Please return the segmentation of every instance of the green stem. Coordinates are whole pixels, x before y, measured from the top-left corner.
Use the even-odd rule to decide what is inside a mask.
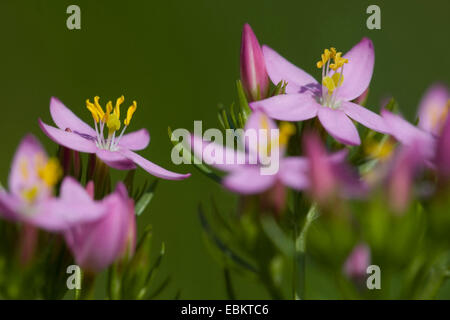
[[[75,299],[78,300],[90,300],[94,299],[95,280],[96,278],[95,274],[84,272],[82,272],[82,282],[81,289],[76,291],[76,294]]]
[[[226,266],[224,269],[224,274],[226,289],[228,297],[231,300],[236,300],[236,297],[233,286],[230,272],[228,268]]]
[[[293,288],[293,299],[305,299],[306,293],[306,235],[309,228],[312,222],[316,219],[318,215],[316,210],[316,206],[317,205],[313,204],[307,214],[305,222],[301,231],[299,235],[297,235],[297,228],[294,223],[294,242],[295,246],[294,255],[294,265]]]

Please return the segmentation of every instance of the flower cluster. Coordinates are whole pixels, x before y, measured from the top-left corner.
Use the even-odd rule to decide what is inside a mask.
[[[224,258],[225,265],[255,273],[273,298],[303,298],[308,295],[305,285],[305,261],[307,257],[336,275],[336,285],[344,298],[432,298],[437,295],[450,266],[446,258],[450,248],[449,228],[450,164],[450,92],[444,84],[434,84],[428,89],[419,105],[417,127],[400,116],[397,102],[393,99],[383,105],[379,114],[366,108],[375,59],[374,43],[365,37],[344,54],[333,47],[325,49],[315,64],[320,71],[319,81],[284,58],[270,47],[260,45],[250,26],[246,24],[243,29],[240,60],[241,79],[238,83],[240,107],[237,111],[233,104],[230,109],[220,111],[219,118],[224,130],[242,128],[243,134],[237,137],[237,149],[193,135],[189,145],[184,151],[227,174],[223,177],[213,175],[202,166],[197,167],[227,189],[239,195],[239,204],[234,215],[209,221],[201,206],[200,215],[206,233]],[[369,290],[372,286],[365,283],[369,270],[381,270],[383,279],[395,278],[401,285],[401,290],[396,296],[389,287],[380,293]],[[268,137],[250,145],[246,139],[255,130],[279,129],[275,139]],[[266,175],[261,168],[266,168],[277,160],[279,171]],[[261,148],[273,155],[268,163],[261,160]],[[251,159],[253,155],[258,161],[225,162],[225,159]],[[293,290],[287,290],[286,283],[290,279]],[[285,268],[293,262],[294,268],[288,272]],[[377,268],[367,268],[373,263]]]
[[[149,134],[146,129],[124,134],[137,108],[136,100],[128,109],[121,132],[120,106],[125,99],[121,95],[114,108],[109,101],[105,110],[99,105],[99,97],[94,97],[94,104],[87,100],[86,105],[94,120],[94,129],[85,123],[57,99],[53,97],[50,102],[50,113],[57,127],[50,126],[39,120],[39,125],[46,135],[60,146],[57,157],[49,157],[37,139],[30,134],[23,138],[13,159],[9,176],[8,189],[0,189],[0,219],[3,237],[2,242],[10,244],[17,243],[20,254],[16,260],[17,250],[3,249],[0,255],[0,270],[2,274],[12,275],[17,267],[23,275],[19,280],[13,277],[0,279],[0,297],[62,298],[69,288],[64,280],[53,281],[65,274],[68,267],[75,264],[83,270],[78,279],[74,279],[78,298],[88,298],[92,295],[95,276],[105,269],[110,268],[109,298],[145,298],[151,295],[147,275],[157,270],[151,267],[149,257],[151,230],[146,232],[137,246],[136,215],[143,212],[156,185],[133,192],[133,178],[136,164],[155,177],[171,180],[186,179],[190,174],[180,174],[169,171],[147,160],[133,151],[146,148],[150,140]],[[128,170],[127,176],[112,192],[109,168]],[[88,153],[89,157],[85,176],[82,171],[82,158],[80,153]],[[47,265],[52,263],[58,264],[54,271]],[[139,264],[144,264],[145,268],[138,271]],[[34,294],[29,296],[30,286]],[[28,275],[33,278],[30,285]],[[103,135],[107,127],[108,135]]]

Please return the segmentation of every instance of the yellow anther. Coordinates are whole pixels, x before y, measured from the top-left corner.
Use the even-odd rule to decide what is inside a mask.
[[[113,109],[112,102],[110,101],[109,100],[106,106],[106,112],[103,120],[106,124],[108,121],[110,116]]]
[[[117,99],[116,102],[115,109],[114,111],[118,116],[120,119],[120,106],[124,101],[124,97],[123,95]]]
[[[330,68],[333,70],[336,70],[343,66],[346,63],[348,63],[348,59],[344,58],[341,57],[342,53],[343,52],[337,52],[335,55],[334,59],[334,63],[330,64]]]
[[[86,101],[86,106],[89,111],[90,111],[95,122],[98,123],[100,119],[99,118],[98,111],[95,106],[95,105],[90,102],[88,98]]]
[[[317,62],[316,66],[319,68],[321,68],[327,63],[330,58],[332,54],[332,53],[329,49],[325,49],[323,54],[321,54],[321,61]]]
[[[335,82],[334,81],[331,77],[327,76],[325,77],[324,77],[322,81],[323,85],[327,88],[330,93],[334,93],[333,92],[336,88]]]
[[[49,187],[51,187],[55,186],[58,181],[59,181],[63,174],[63,172],[58,160],[55,158],[50,158],[46,163],[45,165],[40,167],[38,170],[38,175],[41,180]]]
[[[95,107],[98,113],[100,119],[103,119],[105,114],[105,113],[99,103],[99,98],[100,97],[96,96],[94,98]]]
[[[36,198],[38,194],[38,190],[37,186],[34,186],[34,187],[27,189],[23,191],[22,192],[22,196],[27,202],[32,203]]]
[[[367,155],[368,155],[372,158],[375,158],[381,160],[385,160],[389,158],[393,152],[395,148],[395,144],[392,140],[388,139],[383,144],[373,140],[369,140],[365,145],[364,149]]]
[[[120,129],[121,123],[119,118],[116,113],[112,113],[111,115],[110,113],[107,123],[107,125],[110,131],[111,133]]]
[[[331,47],[330,50],[331,54],[331,58],[334,58],[336,56],[336,52],[337,53],[335,48],[333,47]]]
[[[125,118],[124,123],[127,127],[129,125],[134,113],[135,113],[136,109],[137,109],[137,105],[136,101],[133,101],[133,104],[128,108],[127,113],[126,120]]]
[[[344,81],[344,77],[342,73],[336,73],[332,75],[332,79],[336,88],[342,85],[343,81]]]
[[[282,122],[280,125],[280,130],[279,141],[281,146],[286,146],[288,143],[290,137],[294,134],[295,134],[296,129],[294,125],[292,123],[286,122]]]

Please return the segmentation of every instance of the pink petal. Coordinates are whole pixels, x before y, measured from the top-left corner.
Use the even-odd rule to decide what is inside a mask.
[[[191,149],[195,156],[204,163],[210,165],[223,171],[230,171],[238,169],[244,164],[248,164],[250,160],[248,156],[245,152],[222,146],[214,142],[205,141],[200,137],[193,135],[192,134],[190,143]],[[254,163],[256,165],[257,160],[255,156]]]
[[[180,174],[169,171],[149,161],[137,154],[129,150],[123,149],[119,149],[119,152],[124,156],[135,163],[149,173],[159,178],[170,180],[179,180],[187,178],[190,176],[190,173],[186,174]]]
[[[263,52],[266,65],[267,71],[272,82],[276,85],[282,80],[287,81],[288,84],[286,88],[286,93],[297,93],[312,87],[316,87],[318,83],[313,77],[284,58],[268,46],[263,46]]]
[[[309,184],[307,172],[308,170],[308,159],[301,157],[289,157],[281,160],[280,165],[279,173],[279,177],[283,184],[292,188],[296,190],[303,190],[307,188]]]
[[[315,117],[320,106],[312,96],[308,94],[287,94],[276,96],[263,100],[250,103],[250,107],[254,110],[262,110],[270,117],[274,119],[286,121],[303,121]]]
[[[276,125],[275,121],[270,118],[262,111],[256,110],[249,117],[245,125],[245,137],[243,137],[244,141],[241,142],[245,145],[246,150],[257,159],[261,158],[257,156],[259,151],[261,156],[268,156],[269,150],[269,145],[273,139],[279,139],[279,132],[273,130],[278,130],[278,126]]]
[[[245,24],[243,29],[240,56],[240,71],[242,83],[249,99],[250,100],[256,100],[267,97],[269,90],[269,81],[265,65],[263,54],[257,38],[249,24]]]
[[[75,256],[75,261],[85,270],[92,272],[99,272],[107,267],[123,254],[123,250],[127,243],[130,226],[130,218],[128,201],[124,201],[120,195],[113,193],[102,201],[107,212],[98,220],[94,222],[81,225],[65,232],[66,242]]]
[[[441,129],[445,118],[445,113],[448,107],[447,104],[450,97],[450,93],[448,89],[445,85],[441,84],[435,84],[427,90],[422,99],[419,106],[419,127],[424,130],[434,134],[435,135],[439,135]]]
[[[342,110],[351,118],[369,128],[378,132],[384,133],[388,133],[388,128],[386,125],[385,121],[382,117],[375,113],[361,106],[354,103],[350,102],[343,101],[340,108]]]
[[[148,145],[150,141],[150,137],[149,133],[146,129],[142,129],[137,131],[136,131],[123,135],[119,142],[119,145],[125,147],[126,149],[133,150],[140,150],[145,149]]]
[[[47,136],[55,142],[70,149],[81,152],[91,153],[95,153],[97,151],[97,147],[95,143],[91,140],[84,138],[77,134],[72,132],[67,132],[46,124],[39,119],[39,124],[41,128]]]
[[[326,107],[321,107],[318,112],[318,116],[321,123],[328,133],[341,143],[349,145],[358,145],[361,143],[359,135],[357,130],[355,126],[350,119],[346,116],[344,112],[340,110],[337,110]]]
[[[45,159],[47,156],[45,151],[39,141],[32,135],[28,133],[22,140],[18,148],[17,149],[13,159],[8,183],[10,192],[15,195],[19,195],[21,191],[24,187],[31,186],[35,181],[35,162],[37,155],[42,155]]]
[[[115,169],[122,170],[128,170],[135,169],[136,167],[133,161],[130,160],[117,151],[111,151],[102,149],[98,149],[96,153],[97,157],[99,158],[105,163],[109,166]]]
[[[434,145],[434,139],[431,134],[418,128],[411,124],[400,116],[392,113],[384,109],[381,113],[383,118],[385,119],[387,125],[390,129],[390,134],[396,138],[397,140],[406,145],[411,145],[416,142],[419,141],[424,144]]]
[[[36,214],[26,217],[27,222],[49,231],[59,231],[66,230],[77,225],[94,221],[102,217],[106,212],[104,205],[91,199],[86,190],[73,178],[69,177],[64,179],[61,188],[61,194],[60,198],[52,198],[42,202],[38,206],[38,211]]]
[[[373,72],[375,56],[373,43],[369,38],[364,38],[358,43],[342,57],[348,59],[348,63],[344,65],[344,80],[336,95],[341,99],[348,101],[352,100],[360,96],[369,86]]]
[[[59,128],[64,131],[68,128],[73,132],[75,131],[79,133],[86,134],[92,136],[96,136],[95,130],[79,118],[58,99],[53,96],[50,101],[50,112],[53,120],[57,126]]]
[[[261,175],[260,171],[260,167],[254,166],[245,166],[238,170],[234,171],[227,176],[223,180],[223,185],[228,189],[234,192],[242,194],[255,194],[263,192],[273,186],[277,178],[277,175]]]

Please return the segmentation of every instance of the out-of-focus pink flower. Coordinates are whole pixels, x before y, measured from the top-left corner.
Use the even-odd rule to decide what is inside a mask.
[[[440,177],[445,180],[450,180],[450,113],[445,122],[437,143],[437,149],[435,161]]]
[[[310,119],[317,116],[320,122],[327,132],[337,140],[348,145],[359,145],[361,141],[357,130],[350,118],[373,130],[384,133],[388,133],[388,128],[382,118],[373,112],[351,101],[359,97],[369,86],[373,71],[375,56],[373,43],[370,39],[364,38],[342,57],[340,52],[336,52],[334,48],[326,49],[322,55],[322,59],[316,65],[322,69],[321,84],[309,74],[295,66],[269,47],[263,45],[263,52],[268,73],[271,80],[275,84],[282,80],[287,81],[286,94],[274,96],[263,100],[250,103],[250,107],[254,110],[261,109],[270,117],[278,120],[291,121],[301,121]]]
[[[67,245],[71,250],[75,258],[76,263],[82,267],[86,272],[96,273],[101,271],[106,268],[118,259],[133,255],[134,253],[136,241],[136,227],[134,206],[133,202],[128,196],[125,186],[121,182],[117,187],[116,191],[100,201],[106,213],[98,219],[88,223],[78,225],[64,232]]]
[[[393,113],[387,110],[383,109],[381,112],[382,116],[385,120],[390,129],[390,134],[397,140],[404,145],[408,147],[413,146],[418,149],[419,153],[424,156],[427,160],[431,160],[434,156],[436,148],[436,138],[429,132],[419,128],[411,124],[399,115]]]
[[[420,146],[413,145],[411,146],[402,146],[398,151],[391,164],[387,179],[387,190],[389,203],[394,211],[401,214],[407,208],[410,201],[413,184],[413,181],[418,171],[425,163],[425,155],[421,151]]]
[[[345,153],[341,151],[331,156],[327,154],[327,152],[319,137],[313,133],[305,133],[304,144],[305,152],[308,162],[309,190],[313,198],[319,202],[324,202],[336,195],[347,197],[355,197],[362,196],[365,192],[367,188],[358,176],[344,162]]]
[[[249,24],[245,24],[243,28],[240,57],[240,71],[243,87],[249,101],[264,99],[268,96],[269,90],[269,80],[265,65],[264,58],[260,45],[252,29]]]
[[[362,243],[355,246],[346,261],[344,265],[344,274],[351,279],[358,280],[366,276],[366,272],[367,268],[370,264],[370,249],[367,245]]]
[[[91,221],[96,219],[104,213],[103,208],[89,198],[82,186],[72,178],[66,177],[61,184],[59,197],[54,197],[54,188],[61,178],[61,169],[56,159],[48,158],[45,151],[35,137],[28,134],[20,144],[14,157],[9,177],[9,191],[4,190],[0,191],[0,216],[6,219],[24,223],[50,231],[61,231],[81,222]]]
[[[450,109],[450,92],[446,86],[442,84],[434,84],[425,93],[419,105],[419,109],[418,113],[419,117],[419,122],[418,126],[425,131],[429,132],[435,136],[439,136]]]
[[[197,157],[208,164],[229,173],[223,180],[223,185],[229,190],[242,194],[259,194],[275,186],[277,182],[297,190],[305,189],[307,185],[307,160],[302,157],[284,157],[284,152],[289,136],[293,134],[292,124],[285,123],[277,135],[271,135],[277,128],[276,123],[260,111],[255,111],[249,117],[246,124],[243,139],[244,150],[235,150],[229,147],[225,147],[213,142],[205,141],[200,137],[192,135],[191,148]],[[274,168],[274,172],[262,173],[271,166]],[[244,137],[256,137],[252,141]]]

